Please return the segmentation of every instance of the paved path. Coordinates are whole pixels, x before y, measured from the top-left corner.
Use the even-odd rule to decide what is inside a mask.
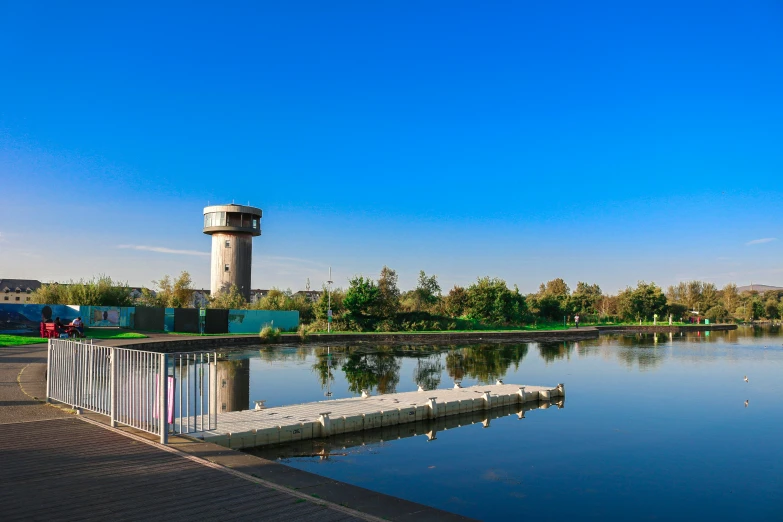
[[[18,347],[0,347],[0,423],[59,418],[68,415],[57,408],[44,405],[24,393],[20,387],[19,379],[29,379],[33,381],[42,381],[46,365],[46,346],[35,345]],[[45,394],[45,386],[36,385],[30,381],[31,395],[41,397]]]
[[[69,416],[68,418],[0,425],[0,484],[0,503],[3,520],[138,520],[149,519],[168,520],[231,520],[240,518],[270,520],[311,520],[326,521],[363,520],[311,498],[267,487],[159,448]]]

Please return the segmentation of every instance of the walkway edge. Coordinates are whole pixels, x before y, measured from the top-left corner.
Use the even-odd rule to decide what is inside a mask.
[[[347,515],[356,517],[372,522],[385,522],[384,519],[342,506],[326,500],[316,498],[292,489],[255,477],[246,474],[189,454],[175,448],[157,443],[140,436],[109,426],[100,422],[83,416],[78,416],[80,420],[103,428],[132,439],[171,453],[200,464],[235,476],[296,497],[326,507],[339,511]]]
[[[421,509],[415,512],[399,512],[397,516],[381,517],[340,504],[330,500],[302,492],[297,489],[266,480],[255,475],[246,473],[168,445],[164,446],[155,441],[122,429],[114,428],[98,420],[92,419],[87,416],[77,417],[86,422],[100,426],[108,430],[124,435],[133,439],[178,455],[205,466],[228,473],[248,481],[259,484],[272,489],[292,495],[298,498],[336,510],[351,516],[374,522],[415,519],[420,520],[442,520],[469,521],[473,519],[414,502],[355,486],[322,476],[316,475],[234,450],[199,440],[182,437],[185,443],[204,447],[215,446],[224,459],[238,458],[256,460],[261,465],[266,464],[286,470],[286,474],[300,474],[304,476],[312,476],[329,483],[333,486],[338,485],[350,490],[360,490],[366,492],[368,496],[372,495],[416,507]],[[427,514],[435,516],[420,518]]]

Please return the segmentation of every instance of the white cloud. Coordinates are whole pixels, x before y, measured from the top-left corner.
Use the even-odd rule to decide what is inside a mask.
[[[762,238],[760,239],[752,240],[746,243],[747,246],[751,245],[769,243],[777,240],[777,238]]]
[[[146,245],[119,245],[115,248],[122,249],[127,249],[143,251],[147,251],[166,254],[168,254],[198,256],[208,257],[212,254],[208,252],[189,250],[180,250],[163,247],[150,246]]]

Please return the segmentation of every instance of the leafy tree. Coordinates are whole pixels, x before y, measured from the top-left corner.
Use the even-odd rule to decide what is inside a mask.
[[[400,289],[397,286],[398,277],[395,271],[384,265],[381,271],[377,286],[379,298],[377,304],[377,314],[385,318],[392,318],[399,310]]]
[[[594,314],[598,313],[598,305],[603,296],[599,285],[595,284],[590,285],[583,282],[578,282],[576,289],[569,299],[569,310],[574,313],[585,314]]]
[[[729,314],[734,314],[736,309],[740,302],[740,298],[738,293],[736,284],[730,283],[725,285],[721,292],[722,304]]]
[[[410,311],[416,311],[431,310],[439,302],[441,289],[436,276],[434,275],[427,277],[424,271],[420,271],[416,289],[404,295],[404,300],[406,304],[405,308]]]
[[[770,296],[766,301],[764,307],[764,316],[769,319],[776,319],[780,317],[779,315],[778,308],[779,302],[775,296]]]
[[[705,317],[711,321],[716,323],[725,321],[729,317],[729,313],[723,305],[719,304],[712,307],[705,313]]]
[[[381,296],[379,288],[371,279],[359,276],[349,280],[349,286],[343,300],[343,305],[353,320],[361,321],[366,320],[368,316],[376,316],[381,304]]]
[[[516,288],[514,292],[507,288],[505,281],[497,278],[482,277],[467,289],[467,315],[472,319],[488,324],[499,324],[520,323],[527,311],[526,301]]]
[[[619,313],[625,319],[637,320],[644,319],[650,319],[656,314],[663,316],[666,310],[667,302],[666,297],[658,286],[653,283],[647,283],[643,281],[639,281],[635,290],[629,287],[620,294]]]
[[[667,313],[671,315],[676,320],[681,320],[685,316],[688,309],[685,304],[677,303],[673,303],[669,302],[667,306]]]
[[[301,295],[296,295],[289,299],[289,310],[294,310],[299,312],[299,319],[302,324],[308,324],[312,322],[314,318],[314,304],[307,296],[299,294]]]
[[[534,314],[542,319],[555,320],[561,320],[567,313],[564,301],[556,296],[544,294],[529,296]]]
[[[314,305],[314,313],[317,320],[326,320],[329,307],[329,295],[325,286],[320,298]],[[331,290],[331,307],[334,318],[340,316],[344,308],[343,303],[345,292],[341,289],[337,288]]]
[[[468,305],[468,296],[465,288],[455,285],[450,291],[445,300],[445,309],[448,315],[452,317],[462,317],[466,312]]]
[[[294,309],[291,299],[290,291],[283,291],[273,287],[267,294],[267,295],[257,301],[255,308],[261,310],[268,310],[277,311],[290,310]]]
[[[553,296],[559,298],[567,298],[570,294],[570,289],[566,283],[562,278],[557,278],[547,282],[546,284],[542,283],[539,289],[539,294],[544,295]]]
[[[232,285],[227,291],[222,291],[213,296],[210,296],[208,307],[218,309],[242,309],[247,308],[247,303],[244,297],[236,285]]]
[[[169,275],[165,275],[161,280],[153,281],[153,285],[158,289],[154,294],[146,289],[142,291],[141,303],[148,306],[176,308],[193,307],[192,296],[193,290],[191,276],[187,271],[183,271],[178,278],[173,281]]]

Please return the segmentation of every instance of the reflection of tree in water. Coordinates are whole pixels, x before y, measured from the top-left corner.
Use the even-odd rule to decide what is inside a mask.
[[[541,358],[545,360],[547,363],[552,362],[570,355],[572,352],[574,347],[573,343],[563,342],[549,342],[545,343],[537,343]]]
[[[262,347],[259,351],[260,359],[265,362],[277,362],[293,360],[298,361],[305,361],[308,355],[311,353],[312,349],[304,346],[298,347]]]
[[[644,347],[640,346],[619,346],[617,352],[617,359],[626,366],[632,369],[636,364],[640,370],[648,370],[653,369],[660,365],[665,357],[665,352],[658,348],[648,346]]]
[[[427,390],[432,390],[437,388],[441,381],[441,376],[443,368],[443,364],[439,354],[432,355],[418,359],[416,368],[414,370],[413,379],[416,384]]]
[[[446,356],[446,368],[449,375],[454,381],[461,381],[465,378],[472,378],[484,384],[491,383],[505,376],[509,368],[513,365],[516,370],[522,360],[527,354],[528,344],[520,344],[512,345],[504,344],[502,345],[481,345],[452,350]]]
[[[316,361],[311,368],[317,375],[322,389],[326,389],[328,384],[334,382],[334,369],[344,360],[345,354],[343,350],[339,348],[334,348],[318,347],[313,350],[316,357]]]
[[[349,385],[349,390],[355,393],[360,393],[362,389],[376,389],[380,394],[394,393],[399,382],[399,373],[401,364],[397,356],[388,347],[381,347],[379,351],[370,353],[354,350],[349,351],[344,360],[341,368],[344,372]]]

